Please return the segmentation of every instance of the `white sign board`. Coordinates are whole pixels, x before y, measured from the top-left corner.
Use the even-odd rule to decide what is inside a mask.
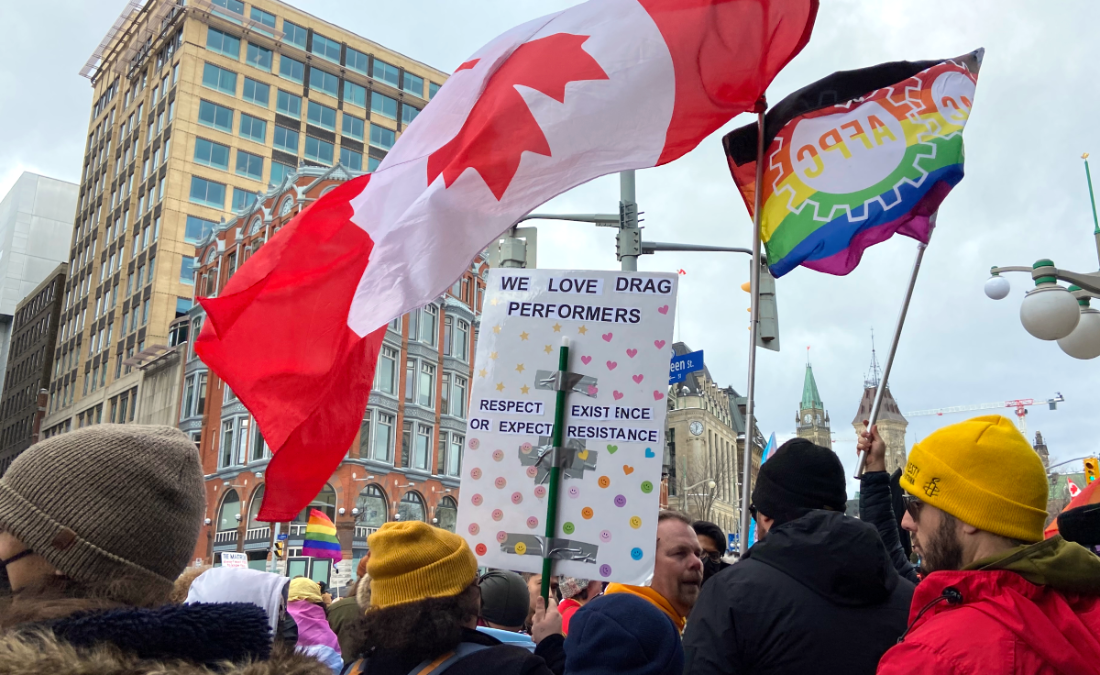
[[[248,569],[248,558],[246,553],[240,552],[221,552],[221,563],[223,567],[230,568],[235,568]]]
[[[567,449],[559,489],[557,527],[551,545],[563,550],[570,559],[555,559],[554,574],[643,585],[652,575],[664,445],[668,378],[678,276],[674,274],[495,269],[490,271],[475,362],[466,446],[463,456],[458,528],[476,554],[481,566],[540,573],[546,545],[548,475],[556,393],[545,381],[557,370],[563,337],[569,339],[569,371],[585,377],[567,393],[563,444]]]

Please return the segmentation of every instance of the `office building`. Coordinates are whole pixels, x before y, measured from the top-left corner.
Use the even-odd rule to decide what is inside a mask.
[[[60,365],[52,383],[46,434],[60,433],[83,425],[140,418],[142,374],[137,366],[170,349],[169,326],[191,309],[194,293],[195,244],[209,236],[216,225],[251,207],[258,196],[301,166],[328,167],[339,163],[353,171],[372,170],[445,79],[445,74],[289,5],[272,0],[146,0],[131,0],[80,73],[92,80],[93,98],[70,256],[70,279],[66,286],[59,347],[54,356]]]

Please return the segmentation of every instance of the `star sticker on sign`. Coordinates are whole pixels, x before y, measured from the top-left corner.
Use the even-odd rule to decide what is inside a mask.
[[[498,355],[498,353],[497,352],[494,352],[490,353],[490,359],[492,360],[496,360]]]
[[[515,370],[522,373],[525,369],[524,364],[521,363],[517,365]]]
[[[561,327],[560,323],[556,323],[553,327],[553,331],[556,332],[560,332],[561,328]]]
[[[523,385],[520,389],[521,393],[526,394],[528,394],[530,389],[527,385]]]
[[[499,334],[501,330],[501,326],[499,324],[492,327],[494,328],[492,329],[494,333]]]
[[[584,326],[582,324],[582,326],[578,328],[578,333],[582,335],[586,334],[588,329]]]
[[[480,369],[478,372],[479,377],[485,378],[487,375],[487,370],[485,369]]]
[[[496,386],[496,390],[501,393],[505,388],[505,384],[504,386],[503,382],[498,382]]]
[[[526,332],[521,332],[520,337],[521,341],[527,341],[530,335]]]
[[[496,306],[498,305],[499,301],[499,299],[497,298],[493,298],[490,302],[491,305]]]
[[[552,353],[553,349],[551,345],[545,345],[544,349],[543,351],[548,354]]]

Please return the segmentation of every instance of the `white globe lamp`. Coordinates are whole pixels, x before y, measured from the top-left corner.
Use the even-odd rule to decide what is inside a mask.
[[[985,283],[984,289],[986,294],[990,299],[997,300],[1004,299],[1010,293],[1011,287],[1009,282],[1005,277],[995,274]]]
[[[1054,276],[1041,276],[1035,279],[1036,287],[1027,293],[1020,307],[1020,319],[1026,331],[1036,338],[1049,341],[1062,339],[1070,335],[1078,325],[1081,315],[1077,299],[1066,289],[1058,285]],[[1040,260],[1032,267],[1053,267],[1053,263],[1048,260]]]
[[[1076,359],[1087,360],[1100,357],[1100,310],[1089,307],[1089,297],[1083,297],[1079,302],[1080,319],[1076,328],[1066,337],[1058,340],[1059,347],[1067,354]],[[1071,286],[1070,291],[1081,290],[1075,286]]]

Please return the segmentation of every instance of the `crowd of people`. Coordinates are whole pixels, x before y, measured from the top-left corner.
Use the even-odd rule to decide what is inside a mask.
[[[835,453],[799,438],[786,443],[761,466],[751,497],[759,540],[735,563],[727,562],[724,531],[671,510],[659,513],[653,579],[644,587],[559,575],[549,580],[550,597],[542,597],[542,576],[481,569],[463,537],[421,522],[388,522],[369,537],[369,555],[360,561],[352,584],[336,602],[319,582],[248,569],[188,567],[205,511],[203,477],[194,443],[174,428],[102,425],[47,439],[22,453],[0,480],[0,673],[320,675],[716,675],[788,673],[899,674],[1100,673],[1100,516],[1093,506],[1062,514],[1062,535],[1044,539],[1048,482],[1040,458],[1009,420],[992,415],[945,427],[913,446],[904,471],[886,473],[884,444],[874,427],[859,441],[867,461],[860,492],[860,518],[845,516],[846,475]]]

